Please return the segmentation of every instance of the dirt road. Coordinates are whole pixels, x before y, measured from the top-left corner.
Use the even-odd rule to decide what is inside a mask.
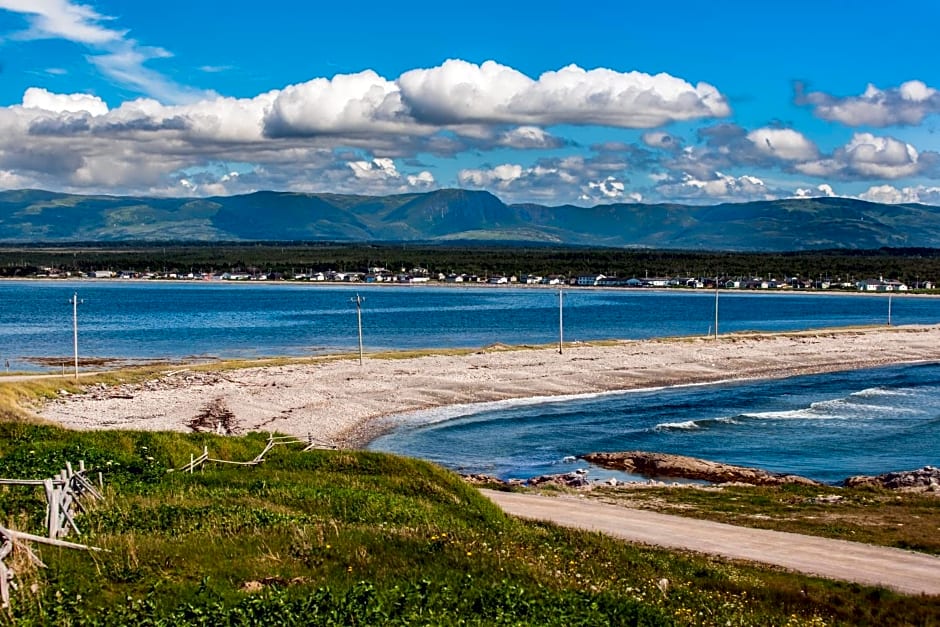
[[[940,595],[940,558],[903,550],[797,534],[748,528],[639,510],[596,502],[576,497],[549,497],[532,494],[480,490],[509,514],[524,518],[551,522],[563,526],[596,531],[638,543],[693,551],[775,565],[806,574],[888,588],[908,594]]]

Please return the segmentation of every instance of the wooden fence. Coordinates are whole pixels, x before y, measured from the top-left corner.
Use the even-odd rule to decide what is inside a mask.
[[[336,447],[309,435],[305,438],[300,438],[293,436],[276,436],[270,433],[265,445],[261,452],[252,459],[247,461],[233,461],[209,457],[208,447],[204,447],[203,453],[199,456],[191,455],[190,462],[177,469],[170,469],[170,472],[179,471],[192,473],[196,469],[207,463],[216,463],[243,466],[256,466],[263,463],[266,454],[278,445],[299,444],[304,444],[303,452],[317,449],[334,448]]]
[[[83,501],[89,499],[102,500],[104,495],[88,480],[84,462],[80,460],[78,471],[74,471],[70,462],[65,463],[67,467],[51,478],[30,480],[26,479],[0,479],[0,486],[21,486],[42,487],[46,501],[46,514],[45,519],[46,537],[0,527],[0,608],[8,608],[10,600],[10,589],[17,589],[13,579],[14,571],[3,561],[11,556],[15,548],[25,552],[29,560],[42,567],[42,563],[23,541],[43,543],[62,547],[89,550],[101,550],[96,548],[58,539],[72,531],[78,536],[82,535],[75,520],[77,512],[86,510]],[[99,472],[98,479],[101,488],[101,476]]]
[[[0,526],[0,608],[8,608],[10,599],[10,589],[17,589],[13,579],[14,572],[4,561],[17,549],[24,551],[29,559],[42,568],[42,563],[23,541],[37,542],[69,548],[98,551],[102,549],[60,540],[71,531],[77,536],[82,535],[75,519],[77,512],[85,511],[84,500],[90,499],[103,500],[101,472],[97,474],[98,488],[88,478],[84,463],[80,460],[78,471],[74,471],[71,463],[67,462],[65,468],[52,478],[31,480],[15,479],[0,479],[0,486],[42,486],[47,504],[45,521],[46,537],[13,530]],[[302,438],[269,434],[263,450],[250,461],[229,461],[210,457],[207,446],[199,456],[191,455],[189,463],[177,469],[169,469],[191,473],[207,463],[216,463],[243,466],[255,466],[263,463],[265,456],[277,445],[304,444],[303,452],[323,448],[335,448],[335,446],[312,437]]]

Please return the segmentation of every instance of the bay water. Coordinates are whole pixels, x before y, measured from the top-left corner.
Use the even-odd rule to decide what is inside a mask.
[[[590,452],[639,449],[683,454],[836,481],[853,474],[883,472],[940,463],[940,366],[931,364],[782,379],[669,388],[558,399],[535,399],[443,409],[394,418],[391,432],[372,443],[372,448],[429,459],[458,470],[524,478],[548,472],[566,472],[585,464],[570,457]],[[55,371],[71,363],[73,311],[68,299],[78,294],[79,354],[123,363],[150,360],[175,361],[313,355],[357,350],[356,295],[364,297],[362,316],[365,351],[434,348],[473,348],[496,344],[546,344],[558,341],[559,291],[541,288],[261,284],[206,282],[83,281],[0,281],[0,363],[14,371]],[[636,290],[565,289],[563,298],[564,330],[566,342],[696,335],[714,332],[714,292]],[[889,301],[885,295],[723,292],[719,296],[719,331],[776,331],[887,323]],[[940,299],[894,295],[889,306],[893,324],[933,324],[940,321]]]

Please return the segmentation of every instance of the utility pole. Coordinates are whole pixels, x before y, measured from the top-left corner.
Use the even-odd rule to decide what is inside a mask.
[[[358,331],[359,363],[359,365],[363,366],[363,344],[362,329],[361,308],[362,302],[366,299],[362,298],[357,292],[355,299],[350,300],[356,304],[357,313]]]
[[[719,328],[718,324],[719,320],[719,279],[716,275],[715,286],[715,305],[714,312],[715,320],[714,329],[715,331],[714,336],[717,341],[719,333]]]
[[[84,301],[78,299],[77,291],[69,301],[73,308],[73,338],[74,360],[74,374],[76,381],[78,377],[79,362],[78,358],[78,335],[77,312],[77,305]]]
[[[891,323],[892,311],[892,298],[893,294],[889,291],[888,298],[888,309],[887,322],[887,326],[891,326],[892,322]]]
[[[559,354],[563,354],[563,290],[559,288],[558,298],[559,296],[559,346],[558,350]]]

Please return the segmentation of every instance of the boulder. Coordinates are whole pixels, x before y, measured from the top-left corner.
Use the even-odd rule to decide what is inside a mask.
[[[757,468],[737,466],[685,456],[638,451],[609,453],[594,453],[582,456],[584,460],[607,469],[624,471],[652,478],[665,477],[707,481],[714,483],[742,483],[752,485],[781,485],[786,484],[821,485],[816,481],[796,475],[771,472]]]
[[[940,484],[940,469],[929,465],[917,470],[884,473],[876,476],[855,476],[845,479],[843,483],[846,487],[861,487],[868,486],[892,489],[919,489],[933,492],[937,491]]]

